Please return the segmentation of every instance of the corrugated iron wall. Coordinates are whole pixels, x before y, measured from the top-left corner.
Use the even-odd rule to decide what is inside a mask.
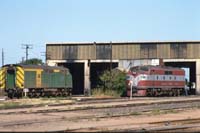
[[[200,43],[180,43],[174,42],[176,43],[144,43],[140,44],[134,43],[105,43],[91,44],[93,43],[87,44],[57,44],[51,45],[53,44],[47,44],[46,53],[47,51],[47,59],[54,60],[64,60],[73,59],[77,60],[100,59],[110,59],[111,57],[111,51],[112,53],[112,59],[145,59],[162,58],[169,59],[171,58],[176,59],[182,58],[187,59],[196,58],[200,58]]]

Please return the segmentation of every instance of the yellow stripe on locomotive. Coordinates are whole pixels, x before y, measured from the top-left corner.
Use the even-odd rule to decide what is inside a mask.
[[[16,87],[19,88],[24,88],[24,71],[21,67],[17,66],[16,69]]]
[[[6,73],[6,69],[5,68],[1,68],[0,71],[0,89],[5,89],[6,85],[6,79],[5,81]]]

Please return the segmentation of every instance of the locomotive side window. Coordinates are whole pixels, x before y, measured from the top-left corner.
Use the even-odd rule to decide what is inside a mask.
[[[172,71],[165,71],[165,75],[172,75]]]
[[[163,76],[163,80],[165,80],[165,76]]]
[[[138,71],[138,67],[133,67],[129,69],[131,70],[129,71],[133,72],[137,72]]]

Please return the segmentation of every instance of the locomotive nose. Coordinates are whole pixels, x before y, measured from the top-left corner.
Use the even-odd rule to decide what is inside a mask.
[[[131,89],[130,88],[132,84],[133,86],[133,77],[131,75],[127,75],[126,78],[126,84],[127,88]]]

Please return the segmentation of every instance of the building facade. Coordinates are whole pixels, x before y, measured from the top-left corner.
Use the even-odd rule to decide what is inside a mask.
[[[161,60],[163,61],[165,65],[188,68],[190,72],[190,82],[195,84],[196,93],[200,95],[200,41],[177,41],[179,42],[171,41],[165,42],[100,42],[78,43],[50,43],[46,44],[46,61],[48,65],[55,66],[53,65],[68,67],[73,75],[74,94],[83,94],[87,90],[91,91],[91,88],[95,88],[97,84],[98,76],[101,72],[107,69],[118,67],[125,70],[129,69],[131,66],[149,64],[155,65],[159,65]]]

